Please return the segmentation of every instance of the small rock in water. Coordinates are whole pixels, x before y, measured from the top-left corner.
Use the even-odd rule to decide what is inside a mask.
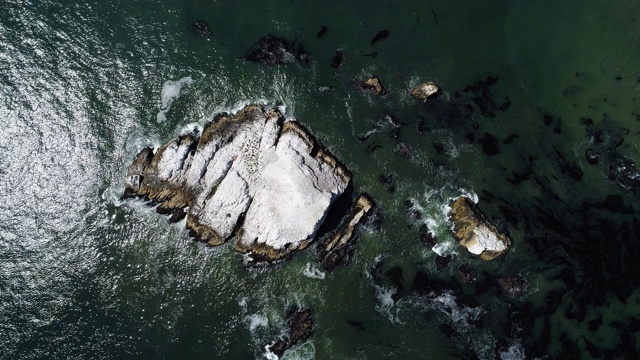
[[[442,270],[448,266],[449,264],[453,259],[452,255],[442,256],[436,255],[435,261],[435,265],[437,270]]]
[[[301,62],[308,64],[311,60],[311,56],[306,50],[302,44],[298,44],[297,48],[296,49],[296,59]]]
[[[285,39],[269,35],[259,39],[258,43],[245,53],[243,56],[247,61],[265,64],[266,65],[277,65],[291,63],[295,62],[297,60],[306,63],[310,61],[310,54],[305,50],[303,45],[300,43],[296,49]]]
[[[416,205],[411,199],[408,199],[403,202],[403,207],[407,210],[408,216],[411,221],[417,221],[421,219],[422,218],[422,214]]]
[[[391,173],[390,173],[386,175],[380,175],[379,177],[379,181],[385,186],[386,190],[390,192],[390,193],[394,193],[396,188],[396,182],[393,174]]]
[[[488,156],[492,156],[496,155],[500,153],[498,141],[494,136],[489,133],[485,133],[479,140],[480,145],[481,144],[483,152]]]
[[[442,155],[446,153],[446,149],[444,145],[440,142],[434,142],[433,145],[438,155]]]
[[[365,331],[365,329],[362,322],[353,320],[347,320],[347,323],[353,327],[358,331]]]
[[[419,133],[423,133],[431,131],[431,129],[430,127],[426,125],[426,121],[424,117],[422,116],[418,116],[418,118],[417,129]]]
[[[393,128],[389,133],[390,137],[395,140],[399,140],[401,136],[401,128],[397,127],[395,128]]]
[[[512,143],[515,139],[519,138],[519,135],[515,134],[510,134],[504,141],[503,139],[503,143],[508,145]]]
[[[337,50],[335,55],[334,56],[331,61],[330,66],[337,69],[342,65],[343,59],[343,50],[339,49],[341,50]]]
[[[439,91],[439,87],[435,83],[431,82],[427,82],[419,85],[411,90],[411,95],[416,98],[425,102],[431,97],[435,96]]]
[[[324,36],[327,32],[328,31],[328,27],[326,26],[322,26],[320,30],[317,33],[317,38],[320,38]]]
[[[389,32],[386,30],[380,30],[382,31],[378,31],[371,41],[370,45],[372,45],[377,42],[389,36]]]
[[[431,297],[436,297],[442,294],[447,291],[452,291],[456,292],[459,289],[453,289],[449,283],[431,277],[423,271],[417,271],[411,289],[416,292],[420,295],[425,295]]]
[[[423,224],[424,225],[421,225],[418,231],[420,241],[426,246],[430,248],[432,248],[436,245],[437,241],[435,237],[428,228],[427,225]]]
[[[395,154],[396,154],[407,159],[411,159],[413,151],[411,147],[408,144],[404,143],[399,143],[394,149]]]
[[[509,276],[498,279],[498,283],[505,292],[511,297],[516,297],[521,294],[527,289],[529,284],[527,280],[523,277],[519,275],[512,275],[514,276]]]
[[[211,39],[211,32],[209,26],[207,22],[202,20],[195,20],[191,22],[191,24],[186,28],[190,31],[207,39]]]
[[[464,196],[459,196],[452,204],[449,214],[449,219],[453,224],[453,233],[460,245],[466,248],[472,253],[479,256],[481,260],[491,260],[497,257],[506,251],[511,244],[511,239],[505,234],[500,231],[487,219],[474,202]]]
[[[472,268],[467,264],[463,264],[459,266],[458,271],[463,280],[466,284],[471,284],[475,282],[478,276],[478,272]]]
[[[392,301],[396,302],[403,296],[404,292],[404,285],[403,287],[404,282],[403,269],[399,266],[394,266],[385,273],[386,276],[390,281],[396,291],[392,296]]]
[[[587,161],[590,165],[594,165],[598,164],[600,155],[594,150],[592,149],[589,149],[585,150],[585,157]]]
[[[373,76],[368,79],[364,81],[360,84],[361,88],[368,90],[372,90],[376,95],[381,96],[386,95],[387,91],[383,86],[381,82],[378,77],[374,76]]]
[[[640,170],[636,168],[634,161],[617,153],[613,152],[608,156],[608,171],[609,169],[608,178],[621,186],[627,190],[634,190],[640,186]]]

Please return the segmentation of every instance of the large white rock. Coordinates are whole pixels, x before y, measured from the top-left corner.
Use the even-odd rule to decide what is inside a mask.
[[[277,260],[305,247],[313,240],[331,205],[345,190],[352,176],[334,157],[321,147],[312,135],[297,122],[285,121],[281,113],[274,109],[268,111],[258,106],[248,106],[236,115],[222,114],[206,125],[200,138],[190,135],[176,138],[163,145],[152,157],[149,149],[143,149],[129,169],[125,192],[126,196],[143,196],[161,203],[159,211],[170,213],[176,219],[184,218],[184,209],[188,207],[187,224],[197,238],[212,245],[221,244],[237,235],[236,250],[269,261]]]

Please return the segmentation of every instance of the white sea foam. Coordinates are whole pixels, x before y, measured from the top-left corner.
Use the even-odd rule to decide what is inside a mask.
[[[427,188],[423,195],[423,206],[417,199],[413,199],[416,208],[420,210],[423,215],[423,222],[429,230],[438,240],[438,243],[431,249],[442,257],[455,251],[456,247],[456,241],[452,236],[450,231],[452,224],[448,221],[448,216],[451,209],[450,204],[455,199],[460,196],[465,196],[477,203],[478,197],[473,191],[461,188],[454,187],[448,184],[437,188]]]
[[[379,313],[386,315],[390,322],[395,323],[402,323],[399,318],[399,310],[396,306],[393,296],[398,291],[394,288],[385,288],[375,283],[370,272],[366,270],[365,275],[369,280],[374,289],[376,300],[377,298],[378,303],[375,308]],[[378,255],[374,260],[374,267],[381,262],[384,257],[383,255]]]
[[[262,314],[251,314],[253,315],[246,316],[245,319],[249,324],[249,329],[252,334],[256,331],[257,328],[262,327],[266,327],[268,324],[268,319],[266,315]]]
[[[319,269],[317,265],[312,265],[312,263],[307,263],[305,269],[303,270],[303,274],[308,277],[310,278],[319,279],[324,279],[326,275],[324,272]]]
[[[193,79],[189,76],[180,79],[176,81],[169,80],[164,82],[161,92],[161,109],[157,115],[157,122],[160,123],[165,122],[167,118],[166,115],[169,111],[173,103],[180,95],[182,88],[187,85],[191,85],[193,83]]]
[[[282,357],[282,360],[308,360],[315,359],[315,346],[312,340],[309,340],[301,344],[297,345],[290,349],[285,352]],[[280,358],[269,350],[267,345],[262,356],[268,360],[279,360]]]
[[[471,308],[472,307],[461,306],[456,302],[456,298],[450,293],[446,292],[439,296],[434,298],[431,300],[437,309],[450,316],[451,320],[455,323],[469,325],[469,321],[477,320],[478,318],[484,311],[481,307]]]
[[[519,341],[512,343],[506,351],[500,353],[499,355],[501,360],[525,360],[526,358],[525,352],[522,346]]]

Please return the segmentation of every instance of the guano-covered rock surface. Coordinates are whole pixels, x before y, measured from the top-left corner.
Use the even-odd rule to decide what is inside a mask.
[[[170,214],[170,220],[178,221],[186,217],[186,226],[196,238],[210,245],[220,245],[235,237],[235,251],[249,254],[250,263],[273,262],[284,258],[293,252],[304,249],[313,241],[333,202],[345,191],[351,180],[351,174],[333,155],[323,148],[311,133],[296,121],[286,121],[282,113],[276,109],[265,110],[262,106],[249,105],[233,116],[222,112],[204,127],[201,135],[193,134],[182,135],[167,142],[154,152],[151,148],[144,148],[129,167],[125,184],[125,197],[142,197],[160,204],[157,209],[158,213]]]

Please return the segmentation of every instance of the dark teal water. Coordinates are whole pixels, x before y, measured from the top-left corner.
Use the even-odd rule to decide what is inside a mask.
[[[327,359],[430,358],[634,358],[639,350],[640,303],[640,219],[635,181],[622,178],[618,158],[640,163],[640,4],[633,1],[486,1],[482,2],[420,1],[106,1],[100,2],[3,0],[0,9],[0,359],[261,358],[265,345],[284,327],[286,309],[293,304],[314,308],[317,331],[308,341],[288,352],[284,358]],[[312,249],[281,265],[248,271],[230,247],[206,248],[192,241],[181,224],[172,225],[141,202],[120,200],[126,168],[141,147],[158,144],[211,119],[217,112],[237,109],[250,101],[285,106],[287,116],[303,121],[353,172],[356,188],[369,192],[379,203],[383,216],[382,230],[362,233],[353,262],[328,275],[320,272]],[[486,264],[456,246],[442,212],[451,197],[462,194],[477,195],[481,209],[512,234],[515,243],[506,255]],[[302,42],[313,58],[313,63],[266,67],[239,59],[250,46],[267,33]],[[488,94],[500,106],[509,98],[511,106],[485,117],[464,87],[498,75]],[[452,263],[439,271],[434,264],[436,253],[419,242],[417,228],[426,222],[438,238],[437,252],[454,256]],[[437,81],[444,93],[426,106],[408,96],[409,89],[423,81]],[[438,298],[423,296],[411,287],[418,272],[450,289]],[[191,77],[160,122],[163,84]],[[355,84],[373,73],[381,79],[391,95],[382,99],[361,91]],[[530,285],[514,299],[499,288],[497,278],[521,274]],[[387,270],[397,266],[403,270],[403,296],[394,304]],[[456,270],[463,263],[482,273],[476,285],[462,285]],[[210,41],[186,30],[193,20],[207,20],[213,33]],[[488,132],[498,140],[499,154],[487,157],[479,141]],[[421,207],[421,220],[410,221],[402,203],[410,198]],[[409,144],[414,152],[410,161],[393,154],[398,141]],[[377,178],[393,172],[398,190],[389,194]],[[344,65],[337,71],[328,64],[338,48],[345,52]],[[386,115],[405,123],[395,140]],[[590,165],[584,156],[588,148],[601,155],[598,165]],[[370,47],[371,38],[380,30],[388,29],[390,36]],[[375,128],[383,129],[363,142],[357,138]],[[365,331],[357,331],[346,320],[362,321]],[[334,92],[318,94],[319,86],[334,86]],[[318,40],[315,33],[325,24],[328,33]]]

